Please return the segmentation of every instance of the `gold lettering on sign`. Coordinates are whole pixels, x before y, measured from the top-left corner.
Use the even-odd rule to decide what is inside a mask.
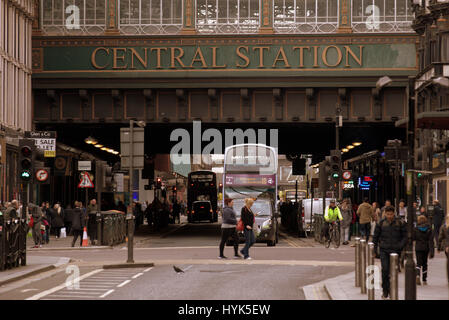
[[[310,47],[308,46],[303,46],[299,47],[294,47],[293,50],[294,52],[297,48],[298,49],[300,50],[299,59],[299,67],[302,68],[304,67],[304,49],[309,50],[310,50]]]
[[[285,53],[283,47],[281,46],[277,55],[272,66],[273,68],[276,67],[276,63],[279,62],[283,62],[286,69],[287,68],[291,68],[290,64],[289,63]],[[279,56],[282,56],[282,58],[279,58]]]
[[[338,66],[341,62],[342,58],[342,54],[340,48],[336,46],[332,45],[332,46],[326,46],[322,54],[322,59],[324,64],[329,67],[334,67]],[[337,50],[337,54],[338,56],[337,61],[334,65],[330,65],[328,62],[327,57],[328,50],[331,48],[333,48]]]
[[[172,47],[171,50],[171,64],[170,68],[174,69],[176,68],[175,64],[175,60],[180,64],[182,68],[186,68],[181,59],[182,58],[184,54],[184,50],[182,48],[178,47]],[[178,51],[179,51],[179,53],[176,57],[175,52]]]
[[[359,65],[360,66],[362,66],[363,56],[363,47],[365,46],[359,46],[359,56],[358,58],[348,45],[343,47],[346,49],[346,63],[345,67],[350,67],[349,60],[349,53]]]
[[[190,67],[191,68],[195,67],[193,66],[195,62],[201,62],[202,64],[202,68],[208,68],[208,67],[205,60],[202,52],[200,47],[198,47],[191,62]],[[196,57],[199,56],[199,58]]]
[[[243,65],[238,63],[238,61],[237,60],[236,67],[241,68],[246,68],[248,67],[250,63],[250,59],[245,54],[240,51],[242,49],[246,50],[246,54],[248,54],[248,50],[249,50],[248,46],[241,46],[236,49],[236,54],[247,63]]]
[[[259,64],[258,68],[264,68],[264,51],[266,48],[269,52],[270,48],[271,47],[253,47],[253,49],[254,51],[259,50]]]
[[[120,60],[123,62],[125,61],[126,51],[127,51],[126,48],[113,48],[113,69],[125,69],[127,68],[127,64],[124,65],[119,67],[117,64],[118,60]],[[124,54],[120,56],[118,56],[119,51],[122,51]]]
[[[226,68],[227,66],[226,64],[219,66],[217,64],[217,51],[218,47],[214,47],[210,48],[212,49],[212,68]]]
[[[342,7],[342,23],[343,25],[347,25],[348,23],[348,4],[347,0],[343,0]]]
[[[167,48],[151,48],[151,52],[154,52],[152,51],[156,50],[157,60],[157,64],[156,68],[158,69],[162,69],[161,62],[161,51],[164,50],[162,51],[167,51]]]
[[[319,47],[317,46],[313,46],[314,52],[314,63],[313,67],[316,68],[320,67],[319,66],[318,61],[318,51]]]
[[[135,69],[134,64],[134,58],[135,56],[144,67],[145,68],[147,68],[148,62],[148,48],[144,48],[145,55],[144,59],[142,58],[134,48],[130,48],[131,52],[131,69]]]
[[[104,51],[105,51],[108,56],[110,54],[110,50],[103,47],[99,47],[94,50],[91,56],[91,62],[94,68],[99,69],[105,69],[109,64],[109,63],[103,66],[99,66],[96,61],[96,56],[99,50]]]

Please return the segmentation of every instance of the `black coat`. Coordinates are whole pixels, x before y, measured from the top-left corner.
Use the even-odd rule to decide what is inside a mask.
[[[85,221],[86,215],[84,211],[79,208],[75,208],[72,212],[72,227],[71,225],[72,230],[83,230],[83,229],[85,226]]]
[[[433,232],[431,226],[427,224],[423,224],[425,225],[419,225],[414,229],[413,240],[415,240],[415,250],[418,251],[433,251],[434,249],[434,241]]]
[[[434,207],[433,220],[433,224],[439,227],[443,223],[444,217],[444,211],[440,205],[435,205]]]
[[[407,241],[407,237],[406,224],[397,217],[390,223],[386,218],[381,220],[376,226],[373,239],[373,242],[376,248],[378,247],[382,250],[389,250],[397,252],[401,251],[405,246]]]
[[[241,210],[241,218],[243,222],[245,230],[246,228],[247,230],[246,226],[250,226],[251,228],[253,227],[254,219],[254,215],[252,211],[245,206],[243,206]]]
[[[61,208],[60,214],[57,213],[57,210],[53,209],[50,209],[50,210],[52,217],[52,227],[59,228],[64,227],[64,210]]]

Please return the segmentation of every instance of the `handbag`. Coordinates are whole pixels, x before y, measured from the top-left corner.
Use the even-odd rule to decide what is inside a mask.
[[[237,227],[236,225],[236,230],[239,231],[243,231],[244,229],[244,225],[242,220],[240,219],[238,222]]]
[[[32,216],[28,224],[28,226],[31,228],[33,228],[34,224],[34,220]]]
[[[66,228],[64,227],[62,228],[61,229],[60,234],[60,238],[66,238]]]

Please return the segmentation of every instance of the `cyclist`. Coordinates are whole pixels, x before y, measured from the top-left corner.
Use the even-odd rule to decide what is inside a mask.
[[[330,238],[329,237],[329,227],[330,225],[338,220],[342,221],[344,219],[343,218],[339,209],[336,205],[336,203],[334,199],[332,199],[329,206],[325,208],[325,213],[324,217],[325,223],[324,223],[322,231],[325,238],[326,239]]]

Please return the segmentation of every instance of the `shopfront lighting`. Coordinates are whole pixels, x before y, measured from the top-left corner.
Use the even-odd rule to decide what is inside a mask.
[[[95,139],[89,136],[89,137],[84,140],[86,142],[84,143],[91,144],[95,144],[99,142]]]

